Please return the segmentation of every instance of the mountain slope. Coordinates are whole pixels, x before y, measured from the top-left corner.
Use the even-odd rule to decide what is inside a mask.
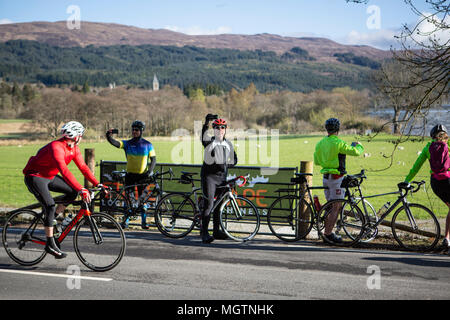
[[[97,46],[128,45],[136,46],[145,44],[179,46],[193,46],[207,48],[272,51],[280,55],[295,47],[299,47],[305,50],[318,61],[325,62],[336,62],[334,54],[352,53],[357,56],[363,56],[375,60],[385,59],[391,56],[390,52],[381,50],[367,46],[357,46],[343,45],[324,38],[305,38],[283,37],[278,35],[268,34],[244,35],[233,34],[192,36],[163,29],[146,29],[110,23],[82,22],[80,30],[70,30],[64,20],[60,22],[37,22],[8,24],[0,25],[0,42],[19,39],[32,40],[57,46],[70,47],[79,46],[83,47],[91,45]]]

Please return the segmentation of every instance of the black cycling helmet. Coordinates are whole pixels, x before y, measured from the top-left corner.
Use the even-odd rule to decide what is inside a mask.
[[[137,128],[142,131],[146,130],[145,129],[145,123],[139,120],[135,120],[132,124],[131,128]]]
[[[340,128],[340,122],[338,119],[334,118],[329,118],[331,119],[326,120],[325,125],[325,127],[328,133],[331,133],[338,132]]]
[[[446,132],[447,134],[447,130],[445,126],[441,124],[438,124],[431,129],[430,134],[431,138],[435,138],[438,133],[441,132]]]

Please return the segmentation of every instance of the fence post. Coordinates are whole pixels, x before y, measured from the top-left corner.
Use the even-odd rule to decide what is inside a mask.
[[[300,164],[300,173],[313,173],[313,162],[311,161],[301,161]],[[304,206],[300,206],[299,218],[303,221],[310,221],[311,217],[311,212]],[[298,227],[299,229],[299,233],[304,233],[308,227],[308,223],[299,223]],[[305,184],[300,185],[300,194],[304,194],[306,195],[307,190]],[[307,182],[311,187],[312,185],[312,176],[307,176],[306,178]],[[310,201],[309,197],[305,196],[304,197],[305,201]]]
[[[87,149],[89,148],[85,149],[85,161],[92,173],[95,175],[95,149]],[[91,183],[85,178],[84,180],[84,184],[86,188],[91,188],[93,187]]]

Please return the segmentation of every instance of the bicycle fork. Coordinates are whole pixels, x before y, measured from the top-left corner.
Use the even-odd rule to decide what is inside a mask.
[[[103,243],[103,238],[101,233],[99,232],[98,227],[96,222],[92,217],[90,212],[88,211],[84,213],[89,225],[91,231],[93,236],[93,239],[96,245],[99,245]]]
[[[237,203],[236,199],[231,191],[229,191],[228,194],[228,196],[231,202],[232,207],[235,211],[236,213],[236,217],[237,219],[241,219],[242,217],[243,216],[239,206]]]

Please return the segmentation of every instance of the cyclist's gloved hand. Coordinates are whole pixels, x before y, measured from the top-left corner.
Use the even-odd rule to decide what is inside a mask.
[[[209,124],[210,121],[217,119],[217,115],[210,114],[206,114],[208,115],[205,118],[205,123],[208,124]]]
[[[89,190],[85,189],[87,188],[83,188],[79,191],[78,195],[79,194],[84,202],[89,203],[91,202],[91,198]]]

